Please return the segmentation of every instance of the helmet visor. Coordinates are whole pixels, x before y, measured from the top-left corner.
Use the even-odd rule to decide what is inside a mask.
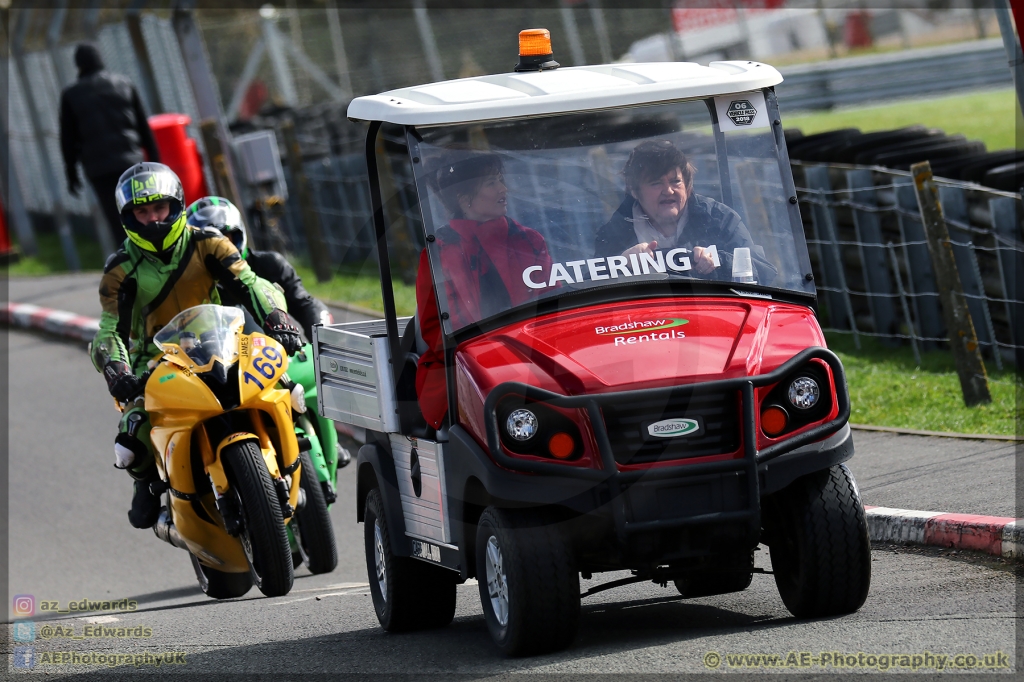
[[[116,204],[119,212],[123,212],[127,207],[146,204],[161,200],[177,200],[180,189],[180,184],[174,174],[169,172],[152,172],[133,175],[124,181],[117,189],[115,193]]]

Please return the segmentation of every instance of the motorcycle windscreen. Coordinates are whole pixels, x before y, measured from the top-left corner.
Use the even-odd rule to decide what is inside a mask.
[[[238,335],[244,323],[243,312],[237,308],[210,304],[192,307],[178,314],[153,338],[155,343],[163,352],[174,352],[180,349],[196,365],[193,369],[196,373],[217,372],[220,383],[226,382],[228,368],[236,362],[238,357]]]
[[[783,289],[813,295],[802,229],[791,216],[772,129],[759,123],[768,116],[762,92],[737,94],[735,111],[718,112],[714,98],[531,119],[417,128],[408,138],[424,220],[431,271],[450,333],[509,309],[584,290],[628,284],[663,288],[666,280],[686,280]]]

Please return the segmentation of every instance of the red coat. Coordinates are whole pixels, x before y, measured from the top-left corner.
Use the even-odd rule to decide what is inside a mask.
[[[537,297],[537,291],[526,286],[522,278],[523,271],[530,266],[540,265],[545,273],[550,270],[551,260],[544,238],[537,232],[505,217],[482,223],[470,220],[453,220],[437,233],[442,269],[446,276],[445,286],[452,326],[457,329],[481,319],[481,279],[490,263],[504,285],[513,308]],[[422,337],[429,349],[420,356],[416,379],[417,395],[425,420],[435,428],[440,426],[447,410],[443,339],[436,298],[425,249],[421,253],[416,282],[417,313]]]

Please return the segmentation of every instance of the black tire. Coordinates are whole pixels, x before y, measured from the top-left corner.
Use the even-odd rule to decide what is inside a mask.
[[[190,553],[191,562],[196,573],[197,579],[202,590],[207,596],[217,599],[227,599],[239,597],[245,595],[252,586],[252,579],[249,573],[233,573],[223,572],[204,565],[199,562],[196,556]]]
[[[390,531],[386,522],[383,501],[378,488],[369,492],[365,502],[364,526],[365,553],[372,600],[377,617],[382,627],[389,632],[397,632],[442,627],[451,623],[455,612],[457,574],[452,571],[411,558],[394,556],[391,549]]]
[[[843,463],[802,477],[772,497],[767,508],[766,528],[773,570],[780,595],[788,610],[801,619],[853,613],[863,605],[869,591],[871,567],[870,543],[864,510],[853,475]]]
[[[280,596],[288,593],[293,586],[294,574],[290,547],[276,490],[272,482],[261,453],[253,441],[241,441],[225,447],[222,453],[222,458],[235,498],[241,510],[243,525],[239,537],[249,563],[253,582],[266,597]]]
[[[319,481],[308,452],[300,452],[300,486],[305,494],[305,505],[297,511],[291,522],[292,528],[302,561],[306,564],[311,573],[316,574],[328,573],[336,568],[338,561],[336,542],[332,523]],[[299,565],[293,559],[293,565]]]
[[[695,598],[743,591],[751,584],[753,572],[753,551],[737,560],[727,562],[709,569],[695,572],[675,580],[674,585],[681,595],[686,598]]]
[[[495,643],[508,656],[539,654],[565,649],[575,640],[580,618],[580,599],[579,578],[572,553],[550,518],[540,513],[506,510],[488,507],[479,518],[476,539],[476,570],[481,602],[488,628]]]

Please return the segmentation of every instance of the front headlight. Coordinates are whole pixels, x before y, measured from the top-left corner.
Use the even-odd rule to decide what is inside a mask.
[[[802,410],[810,409],[816,405],[820,397],[820,388],[817,382],[813,378],[806,376],[800,376],[791,383],[788,390],[788,400],[795,407]]]
[[[518,441],[524,442],[530,439],[537,433],[539,425],[539,421],[534,413],[527,409],[517,409],[510,414],[506,422],[506,429],[509,436]]]
[[[305,413],[307,408],[305,401],[305,393],[304,388],[301,384],[296,383],[291,391],[291,403],[293,411],[300,414]]]

